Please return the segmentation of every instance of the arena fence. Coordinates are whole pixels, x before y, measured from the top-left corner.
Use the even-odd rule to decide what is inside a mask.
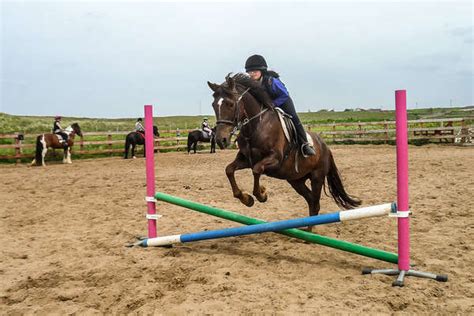
[[[381,122],[362,122],[307,125],[306,129],[320,134],[326,142],[347,144],[354,143],[395,143],[395,121],[383,121]],[[439,142],[465,145],[472,144],[474,125],[474,117],[465,118],[449,118],[422,120],[408,120],[408,134],[409,142],[414,143]],[[77,138],[71,153],[76,156],[103,155],[118,155],[124,152],[124,140],[129,131],[121,131],[117,132],[85,132],[83,138]],[[0,161],[15,161],[19,163],[22,159],[33,158],[34,156],[36,134],[10,133],[12,134],[0,134]],[[193,129],[183,129],[181,130],[160,130],[161,137],[155,139],[155,150],[161,152],[169,151],[186,150],[187,144],[187,134]],[[210,143],[200,143],[201,149],[208,150]],[[49,155],[63,155],[53,149]],[[141,146],[138,146],[138,155],[143,154]]]

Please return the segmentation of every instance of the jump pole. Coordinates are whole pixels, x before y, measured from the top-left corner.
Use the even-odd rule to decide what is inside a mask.
[[[396,203],[385,204],[326,214],[321,215],[259,224],[214,230],[185,234],[159,237],[142,240],[139,245],[143,247],[154,246],[162,246],[180,243],[184,243],[205,240],[246,235],[283,230],[293,228],[349,221],[365,218],[387,215],[391,212],[396,213]]]
[[[286,229],[286,230],[274,232],[306,241],[311,243],[318,244],[375,259],[391,263],[398,263],[398,258],[397,254],[349,242],[304,231],[297,229]],[[246,216],[233,212],[209,206],[184,199],[163,193],[158,192],[154,195],[157,200],[180,206],[192,210],[202,213],[225,219],[247,225],[256,225],[266,223],[265,221],[258,219]],[[134,245],[138,245],[141,243],[139,242]]]
[[[404,276],[413,276],[432,279],[443,282],[447,282],[448,276],[418,271],[410,269],[410,240],[409,217],[410,213],[409,204],[408,175],[408,150],[407,113],[406,90],[395,90],[396,116],[396,137],[397,169],[397,201],[398,209],[396,215],[398,223],[398,269],[383,269],[377,270],[365,268],[362,272],[364,274],[375,274],[398,275],[397,279],[391,284],[394,286],[404,286]]]

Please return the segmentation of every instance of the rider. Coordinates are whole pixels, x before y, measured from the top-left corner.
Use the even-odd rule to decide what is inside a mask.
[[[145,129],[142,124],[142,118],[138,118],[135,124],[135,131],[141,133],[145,133]]]
[[[57,115],[56,117],[55,115],[55,120],[53,124],[53,128],[52,131],[53,133],[61,136],[62,137],[62,141],[65,147],[66,145],[67,147],[68,135],[65,131],[64,133],[64,131],[60,124],[62,117]]]
[[[272,99],[274,106],[282,109],[285,113],[290,114],[298,135],[298,140],[302,147],[303,154],[307,156],[316,154],[314,149],[308,142],[305,130],[298,117],[292,100],[284,84],[280,81],[279,76],[276,72],[267,69],[268,67],[264,57],[260,55],[252,55],[246,60],[245,67],[246,71],[250,76],[253,79],[260,82]]]
[[[209,124],[208,122],[208,118],[206,117],[204,117],[202,124],[202,130],[208,133],[209,137],[213,136],[212,135],[212,129],[211,129]]]

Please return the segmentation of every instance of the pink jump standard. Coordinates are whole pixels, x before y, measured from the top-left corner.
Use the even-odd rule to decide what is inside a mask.
[[[413,276],[433,279],[442,282],[446,282],[448,278],[447,275],[442,275],[412,270],[410,268],[410,240],[409,217],[410,212],[409,205],[408,174],[408,147],[406,99],[406,90],[395,90],[396,114],[396,135],[397,169],[397,206],[398,210],[396,214],[398,222],[398,269],[385,269],[375,270],[364,268],[362,274],[375,274],[398,275],[397,279],[391,285],[403,287],[405,276]]]
[[[156,209],[156,201],[154,197],[155,193],[155,177],[154,154],[154,140],[153,136],[149,137],[149,135],[153,135],[153,109],[152,105],[145,105],[144,109],[145,121],[145,135],[147,135],[145,141],[146,169],[146,194],[147,209],[148,231],[148,238],[153,238],[157,237],[157,233],[156,222],[157,218]]]

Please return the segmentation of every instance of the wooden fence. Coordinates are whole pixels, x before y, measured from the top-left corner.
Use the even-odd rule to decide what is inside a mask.
[[[309,126],[308,129],[318,133],[328,142],[339,143],[352,143],[379,142],[388,143],[396,140],[395,129],[396,121],[383,121],[379,122],[364,122],[324,124]],[[419,141],[423,140],[433,142],[433,141],[451,143],[472,143],[472,123],[474,118],[445,118],[443,119],[435,119],[413,120],[408,120],[408,135],[409,141]]]
[[[338,123],[311,125],[307,126],[307,129],[320,134],[328,143],[389,143],[395,141],[395,121],[384,121],[382,122],[368,122]],[[418,141],[472,144],[473,118],[453,118],[422,120],[408,120],[408,126],[409,141]],[[73,155],[115,154],[124,152],[124,138],[130,132],[85,132],[83,138],[77,138],[72,151]],[[36,134],[0,134],[0,140],[8,139],[9,144],[0,144],[0,160],[14,160],[18,162],[25,158],[33,158],[34,154]],[[185,150],[187,146],[187,135],[191,130],[182,130],[178,133],[174,130],[160,130],[161,137],[155,139],[155,150],[160,151],[168,151]],[[210,143],[202,143],[207,147]]]

